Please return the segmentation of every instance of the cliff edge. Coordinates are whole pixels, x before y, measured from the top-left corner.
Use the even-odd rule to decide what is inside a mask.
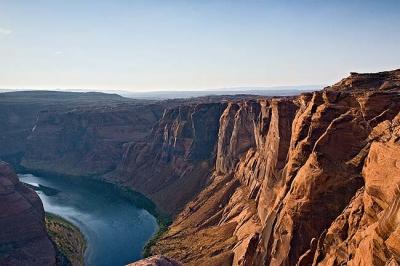
[[[8,164],[0,161],[0,257],[0,265],[56,265],[56,251],[46,232],[44,212],[42,204],[36,193],[22,184]]]
[[[200,192],[188,203],[169,229],[152,248],[153,254],[164,254],[189,265],[386,265],[400,262],[399,189],[400,171],[400,70],[370,74],[352,74],[338,83],[323,90],[289,98],[263,98],[241,101],[229,101],[220,116],[213,163],[210,173],[203,178],[208,181]]]

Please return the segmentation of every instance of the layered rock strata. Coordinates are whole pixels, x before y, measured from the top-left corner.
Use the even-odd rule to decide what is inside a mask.
[[[232,101],[228,103],[220,118],[213,171],[203,179],[210,180],[177,217],[167,233],[153,247],[152,252],[165,254],[188,265],[380,265],[399,262],[398,194],[400,154],[399,133],[400,87],[400,70],[372,74],[355,74],[324,90],[291,98]]]
[[[122,159],[117,170],[107,176],[108,180],[129,186],[143,193],[155,201],[162,210],[168,213],[176,213],[202,189],[208,181],[206,178],[213,166],[215,148],[220,116],[224,108],[224,103],[191,103],[186,105],[166,109],[161,118],[154,127],[150,135],[142,141],[127,143]]]
[[[17,91],[13,92],[0,93],[0,158],[5,161],[9,162],[18,167],[21,160],[24,155],[27,148],[27,140],[31,133],[35,125],[38,115],[41,111],[56,112],[71,110],[81,107],[92,108],[98,108],[100,106],[117,107],[123,103],[128,103],[135,105],[137,102],[131,99],[124,98],[115,94],[110,94],[90,92],[86,93],[53,91]],[[142,104],[147,101],[141,101]]]
[[[115,169],[122,156],[124,143],[140,140],[147,136],[162,113],[161,105],[134,105],[86,107],[39,112],[35,123],[30,134],[27,138],[26,149],[21,161],[21,166],[30,171],[36,171],[71,176],[89,176],[100,175]]]

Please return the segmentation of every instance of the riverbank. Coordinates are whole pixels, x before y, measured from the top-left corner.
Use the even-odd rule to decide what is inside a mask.
[[[84,236],[78,227],[77,227],[68,221],[57,215],[47,212],[45,217],[46,227],[49,235],[53,242],[57,248],[61,255],[59,259],[59,264],[64,265],[68,265],[69,263],[75,266],[84,266],[84,255],[86,248],[86,241]],[[64,256],[69,262],[65,262]]]

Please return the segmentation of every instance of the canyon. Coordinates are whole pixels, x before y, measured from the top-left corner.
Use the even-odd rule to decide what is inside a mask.
[[[107,94],[84,95],[79,93],[67,100],[62,96],[56,101],[44,96],[34,102],[31,96],[15,93],[0,95],[1,123],[0,158],[12,164],[19,171],[77,177],[95,178],[138,191],[152,200],[157,206],[159,212],[173,217],[173,221],[166,232],[161,234],[150,248],[151,254],[167,256],[148,259],[148,263],[167,263],[192,265],[400,265],[400,70],[362,74],[354,73],[335,84],[322,90],[295,96],[271,97],[245,95],[231,96],[215,96],[159,101],[134,100]],[[43,218],[43,211],[34,195],[28,191],[27,196],[18,196],[28,201],[37,214],[24,230],[35,230],[48,248],[42,248],[47,265],[55,264],[55,253],[40,223]],[[6,170],[1,176],[5,195],[25,191],[8,168],[4,166]],[[2,223],[15,219],[13,209],[2,205]],[[1,246],[10,243],[14,236],[1,233]]]

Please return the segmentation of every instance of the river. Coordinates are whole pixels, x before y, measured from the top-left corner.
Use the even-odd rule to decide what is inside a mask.
[[[43,203],[45,211],[57,214],[77,226],[85,236],[87,243],[87,248],[85,254],[85,264],[89,266],[118,266],[141,259],[142,249],[146,243],[157,230],[158,228],[155,217],[145,210],[137,207],[117,192],[111,185],[104,183],[91,180],[80,179],[74,180],[70,178],[58,177],[41,177],[29,174],[20,174],[19,177],[22,182],[27,183],[36,187],[42,187],[37,192]]]

